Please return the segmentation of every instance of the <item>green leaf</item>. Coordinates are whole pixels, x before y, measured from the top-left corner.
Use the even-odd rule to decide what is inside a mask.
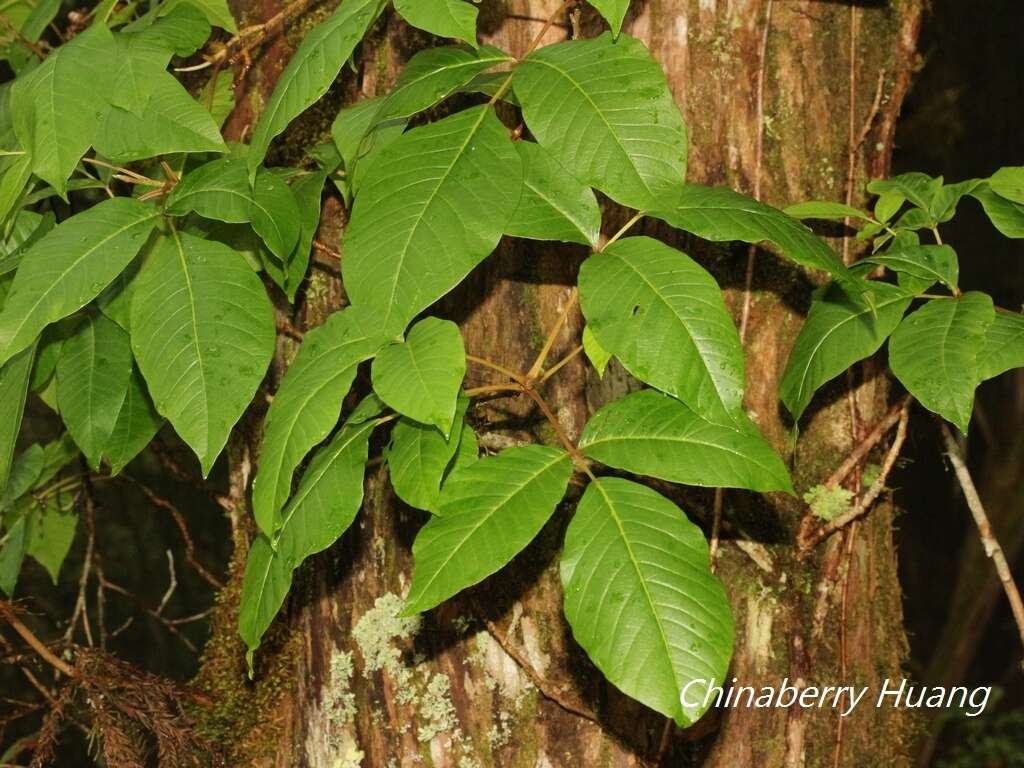
[[[379,330],[366,323],[357,310],[351,307],[331,315],[324,324],[306,333],[302,344],[273,399],[264,422],[264,435],[252,491],[254,515],[261,530],[272,537],[278,526],[280,512],[290,493],[293,472],[308,452],[329,434],[337,422],[342,402],[352,383],[359,363],[372,357],[383,343]]]
[[[165,154],[192,152],[226,152],[227,148],[221,137],[219,129],[208,111],[194,99],[174,77],[164,71],[146,83],[149,98],[139,115],[115,106],[108,110],[94,141],[96,150],[114,162],[124,163]]]
[[[721,583],[710,573],[708,548],[702,533],[672,502],[649,488],[621,478],[599,478],[588,486],[567,529],[561,563],[565,615],[576,640],[607,679],[624,693],[672,719],[682,728],[693,724],[704,713],[704,693],[710,686],[723,683],[732,653],[734,629],[729,602]]]
[[[893,246],[887,251],[864,258],[859,263],[873,264],[886,267],[898,273],[908,274],[931,285],[938,281],[953,291],[957,290],[959,271],[957,253],[949,245],[915,245],[903,247]]]
[[[235,107],[235,102],[233,84],[234,75],[232,70],[222,70],[209,80],[200,92],[198,100],[210,114],[218,128],[222,127],[224,123],[233,111]]]
[[[928,214],[938,223],[949,221],[955,215],[959,202],[964,196],[969,194],[984,181],[980,179],[972,179],[954,184],[941,186],[934,195]]]
[[[44,236],[25,254],[0,317],[0,363],[31,344],[45,326],[75,312],[97,296],[131,262],[154,228],[160,211],[131,198],[120,197],[105,200],[66,220]]]
[[[1014,313],[996,311],[992,324],[987,327],[984,344],[978,354],[978,367],[980,378],[984,380],[995,377],[1008,370],[1024,366],[1024,316]]]
[[[853,301],[846,293],[834,287],[827,290],[822,297],[814,301],[792,349],[780,385],[780,398],[795,421],[800,418],[815,393],[823,384],[841,374],[858,361],[875,353],[900,322],[913,297],[913,292],[876,281],[871,288],[875,295],[874,309]]]
[[[168,198],[166,212],[180,216],[193,210],[203,217],[229,223],[252,223],[253,228],[275,255],[283,261],[289,257],[298,240],[300,229],[300,215],[295,198],[288,186],[274,173],[264,170],[258,171],[254,185],[250,185],[244,161],[233,157],[226,157],[205,164],[185,175]]]
[[[373,388],[383,401],[396,411],[417,421],[437,426],[447,439],[455,416],[456,402],[465,373],[465,354],[462,337],[457,325],[450,321],[429,317],[415,324],[410,330],[405,340],[385,347],[379,352],[372,365]]]
[[[314,171],[298,179],[291,189],[297,208],[299,224],[299,236],[293,251],[286,263],[284,275],[284,289],[290,302],[294,302],[296,294],[308,270],[312,242],[320,222],[321,210],[321,198],[324,184],[328,174],[324,171]]]
[[[363,100],[340,111],[332,126],[332,137],[342,157],[351,189],[355,193],[361,185],[367,169],[381,152],[402,135],[408,118],[439,103],[470,81],[478,74],[494,66],[512,60],[506,53],[487,45],[477,51],[470,51],[461,47],[445,46],[418,52],[400,73],[393,91],[387,95]]]
[[[254,180],[257,167],[263,162],[272,140],[286,128],[291,121],[326,93],[357,45],[385,6],[382,0],[345,0],[329,18],[305,34],[299,47],[281,75],[254,131],[247,158],[249,177]]]
[[[580,450],[586,455],[612,467],[687,485],[741,488],[762,492],[777,491],[794,492],[786,467],[749,421],[741,426],[731,426],[706,420],[679,401],[651,390],[644,390],[626,396],[603,407],[589,420],[579,441]]]
[[[91,313],[74,334],[64,342],[56,367],[58,407],[65,424],[94,471],[98,471],[102,454],[112,433],[127,392],[132,365],[132,353],[128,334],[103,314]]]
[[[31,533],[28,519],[23,514],[12,524],[0,541],[0,588],[9,598],[13,596],[24,557],[28,539]]]
[[[505,229],[507,235],[542,240],[552,240],[596,246],[600,235],[601,214],[593,191],[575,178],[544,148],[532,142],[519,141],[514,144],[523,163],[523,190],[517,207]]]
[[[903,194],[895,191],[889,191],[879,194],[874,207],[875,218],[880,222],[888,222],[902,207],[906,200]]]
[[[133,366],[124,400],[121,405],[113,430],[106,444],[105,454],[110,466],[110,475],[116,475],[149,444],[163,423],[163,419],[158,414],[146,390],[141,374]]]
[[[13,504],[32,488],[36,486],[42,473],[45,461],[45,452],[42,446],[34,443],[28,447],[15,458],[7,484],[0,500],[0,509],[6,510],[11,508]]]
[[[34,506],[31,513],[30,533],[27,544],[27,553],[43,566],[50,576],[54,585],[58,583],[60,570],[73,542],[77,526],[78,516],[74,511],[62,508],[61,501],[64,494],[59,493],[47,498],[43,504]]]
[[[989,179],[989,188],[999,196],[1016,203],[1024,204],[1024,165],[1015,167],[1004,167],[999,169]]]
[[[166,4],[162,9],[156,21],[136,33],[139,39],[150,46],[163,48],[180,57],[186,57],[198,50],[210,38],[211,28],[210,22],[203,10],[199,9],[193,0],[175,3],[168,11]],[[126,29],[133,29],[135,25],[131,25]]]
[[[459,0],[395,0],[395,10],[411,25],[440,37],[461,39],[476,48],[476,26],[478,10],[473,4]]]
[[[371,313],[377,326],[387,335],[399,335],[414,316],[452,289],[495,248],[520,196],[522,165],[503,125],[485,104],[409,131],[387,148],[373,163],[354,205],[343,243],[344,258],[342,268],[345,285],[353,304]]]
[[[739,337],[715,279],[687,255],[648,237],[633,237],[620,240],[585,261],[579,272],[580,302],[589,327],[602,347],[617,358],[635,377],[682,400],[697,412],[719,419],[740,412],[744,381],[744,359]]]
[[[630,5],[630,0],[590,0],[590,4],[594,7],[609,24],[613,36],[617,38],[620,33],[623,21]]]
[[[597,372],[599,377],[603,377],[606,367],[612,356],[611,354],[602,347],[594,335],[589,325],[585,325],[582,334],[582,344],[586,355]]]
[[[35,353],[34,344],[7,361],[0,369],[0,489],[7,487],[16,441],[21,425]]]
[[[956,299],[930,301],[906,317],[892,335],[889,342],[889,361],[893,374],[922,405],[951,422],[966,435],[973,406],[974,390],[982,378],[977,357],[985,345],[987,328],[994,322],[995,314],[990,296],[977,292],[969,292]]]
[[[291,585],[293,571],[308,557],[327,548],[337,540],[351,524],[362,503],[364,470],[368,454],[368,439],[377,422],[368,420],[356,425],[346,424],[331,441],[317,452],[304,473],[298,489],[283,514],[275,551],[265,534],[256,538],[249,551],[243,580],[239,619],[239,633],[248,646],[250,658],[283,603]]]
[[[988,184],[982,183],[970,193],[981,203],[986,214],[995,228],[1006,237],[1013,239],[1019,239],[1024,238],[1024,203],[1018,203],[1005,198],[995,193]]]
[[[57,48],[35,69],[15,81],[11,93],[11,109],[17,138],[32,160],[32,171],[63,195],[66,189],[66,181],[93,140],[111,92],[115,69],[111,63],[117,60],[117,47],[109,30],[102,24],[93,24],[88,29]]]
[[[564,494],[572,472],[570,456],[562,450],[538,445],[508,448],[497,455],[483,458],[453,473],[443,485],[437,516],[430,519],[417,535],[413,545],[415,565],[411,589],[401,615],[410,615],[429,610],[463,589],[477,583],[498,570],[529,544],[548,520]]]
[[[942,186],[943,182],[942,177],[934,178],[919,172],[910,172],[884,180],[878,180],[870,182],[867,188],[870,193],[880,195],[890,193],[899,195],[924,211],[928,211],[936,194]]]
[[[843,220],[847,217],[868,220],[872,219],[870,214],[859,209],[841,203],[824,201],[807,201],[789,206],[782,211],[793,218],[800,219]]]
[[[416,422],[404,417],[398,420],[391,433],[391,442],[387,456],[391,482],[397,496],[410,506],[436,513],[442,480],[458,451],[464,434],[463,418],[468,405],[468,398],[459,398],[456,410],[455,425],[463,424],[463,430],[455,430],[447,437],[436,427]]]
[[[470,465],[479,460],[479,444],[475,433],[472,427],[469,423],[463,423],[461,429],[461,433],[456,454],[452,462],[450,471],[454,471]]]
[[[26,153],[13,159],[9,165],[3,168],[3,172],[0,176],[0,222],[3,222],[19,203],[22,194],[31,177],[32,171],[32,157]]]
[[[640,41],[623,34],[616,42],[610,32],[593,39],[576,40],[543,47],[531,54],[515,69],[513,84],[527,124],[538,141],[581,181],[604,192],[616,202],[646,211],[676,197],[685,179],[687,144],[685,124],[668,88],[663,71]]]
[[[138,365],[160,414],[167,418],[184,441],[190,445],[200,460],[204,477],[209,473],[231,430],[253,398],[273,354],[276,335],[273,310],[261,281],[240,255],[220,243],[176,232],[161,241],[142,267],[132,296],[131,341]]]
[[[191,5],[200,9],[204,14],[211,25],[220,27],[233,34],[237,34],[238,28],[229,8],[226,0],[168,0],[162,4],[158,13],[162,16],[169,14],[176,8],[185,5]]]
[[[740,241],[750,243],[771,242],[793,261],[807,267],[823,270],[841,279],[849,280],[849,273],[829,246],[804,225],[781,211],[727,188],[687,184],[674,207],[664,207],[650,212],[671,225],[710,241]]]
[[[48,482],[63,468],[79,455],[79,451],[70,433],[64,432],[59,438],[43,447],[43,466],[39,477],[36,482],[36,487],[40,487]]]

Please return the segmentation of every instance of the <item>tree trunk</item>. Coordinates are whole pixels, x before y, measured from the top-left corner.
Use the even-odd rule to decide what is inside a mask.
[[[426,516],[401,504],[390,489],[386,471],[370,463],[363,512],[341,542],[300,570],[285,613],[259,657],[256,683],[243,685],[242,645],[233,637],[238,578],[223,594],[221,614],[198,681],[219,703],[209,730],[228,744],[230,765],[324,766],[592,766],[603,765],[830,766],[837,748],[844,766],[905,765],[913,726],[904,713],[862,705],[840,724],[835,710],[735,709],[712,713],[684,732],[607,685],[575,645],[562,615],[556,555],[573,504],[566,502],[534,543],[500,574],[416,621],[393,618],[412,571],[410,543]],[[690,129],[690,179],[727,185],[779,205],[809,198],[862,201],[865,180],[887,172],[895,122],[913,68],[921,9],[918,0],[855,3],[754,0],[643,0],[635,2],[624,30],[646,42],[663,67]],[[734,606],[738,639],[730,675],[749,685],[803,683],[872,685],[900,675],[905,646],[889,504],[878,504],[865,521],[821,545],[813,556],[799,561],[793,543],[805,508],[793,498],[733,491],[724,494],[724,526],[717,566]],[[845,380],[819,395],[797,441],[778,404],[777,385],[813,288],[806,275],[764,250],[707,247],[650,222],[646,228],[699,258],[719,279],[746,339],[748,411],[791,466],[799,492],[824,480],[887,408],[888,385],[878,366],[862,366],[851,379],[856,396],[848,400]],[[525,371],[568,300],[584,250],[508,241],[433,313],[457,320],[469,351]],[[391,14],[377,24],[356,62],[325,100],[293,125],[278,148],[279,160],[296,160],[302,148],[322,139],[338,105],[383,91],[424,39]],[[578,356],[549,385],[548,398],[567,433],[575,439],[595,407],[634,385],[619,368],[600,381]],[[486,447],[554,439],[528,401],[496,400],[471,407],[469,417]],[[486,41],[520,54],[559,0],[484,0],[480,27]],[[242,136],[302,32],[326,12],[318,7],[287,27],[283,41],[265,47],[244,83],[232,126]],[[249,535],[244,490],[257,444],[258,415],[231,448],[238,563]],[[316,268],[295,315],[299,324],[314,325],[345,302],[335,274]],[[710,531],[713,492],[661,488]],[[549,32],[547,42],[600,29],[587,7]],[[338,244],[345,216],[337,199],[326,198],[320,241]],[[552,361],[576,345],[583,318],[574,309],[552,352]],[[277,11],[274,1],[240,9],[250,24]],[[605,206],[606,234],[624,221],[624,211]],[[470,367],[468,386],[490,382],[486,371]],[[280,375],[293,345],[284,341],[276,370]]]

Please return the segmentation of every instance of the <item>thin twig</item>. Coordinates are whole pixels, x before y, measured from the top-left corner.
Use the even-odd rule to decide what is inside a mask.
[[[721,528],[724,497],[723,489],[719,487],[715,489],[713,504],[713,514],[711,534],[709,540],[709,552],[710,568],[713,573],[715,571],[717,554],[719,546]]]
[[[912,399],[911,395],[907,395],[894,405],[872,430],[857,446],[829,478],[825,481],[824,485],[829,488],[836,488],[875,446],[879,441],[900,419],[903,412],[909,405]]]
[[[179,529],[185,546],[187,560],[201,577],[214,588],[219,590],[223,588],[223,583],[209,572],[200,562],[196,554],[194,544],[183,516],[174,504],[157,494],[142,482],[122,472],[123,477],[137,486],[152,504],[168,512]]]
[[[75,670],[49,650],[43,642],[25,625],[18,618],[10,604],[4,601],[0,601],[0,613],[7,622],[41,658],[67,677],[72,678],[78,677]]]
[[[799,538],[798,547],[803,553],[808,551],[830,536],[866,513],[883,490],[905,440],[909,412],[906,408],[900,412],[899,423],[894,441],[884,460],[879,476],[857,504],[818,529]]]
[[[601,722],[595,712],[584,704],[574,701],[552,686],[550,682],[537,671],[525,656],[511,642],[494,621],[484,618],[484,622],[489,632],[498,644],[517,664],[526,674],[544,697],[548,699],[566,711],[595,723]]]
[[[1023,647],[1024,645],[1024,603],[1003,551],[993,531],[988,517],[969,471],[964,460],[959,446],[945,421],[940,421],[940,427],[947,456],[953,467],[968,507],[974,519],[985,554],[992,560],[1009,602]]]
[[[761,180],[763,160],[764,116],[764,89],[768,43],[772,16],[773,0],[767,0],[766,5],[762,36],[760,43],[756,92],[756,110],[757,130],[755,144],[755,163],[752,196],[759,201],[761,194]],[[749,247],[744,282],[744,287],[739,334],[741,343],[745,343],[751,305],[752,284],[756,257],[756,248],[752,243]]]

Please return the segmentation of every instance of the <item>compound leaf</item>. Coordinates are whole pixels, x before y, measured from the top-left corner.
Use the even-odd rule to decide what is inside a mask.
[[[739,337],[715,279],[687,255],[649,237],[633,237],[619,240],[583,263],[579,276],[580,301],[587,324],[601,346],[620,361],[632,375],[682,400],[695,410],[715,418],[732,416],[740,410],[744,383],[744,359]]]
[[[616,400],[601,408],[587,423],[578,445],[584,454],[609,466],[682,484],[713,487],[735,487],[763,492],[776,491],[794,492],[784,464],[749,421],[734,426],[708,421],[677,400],[652,390],[643,390]]]
[[[687,184],[673,207],[662,206],[650,212],[671,225],[710,241],[740,241],[750,243],[770,242],[777,246],[786,257],[804,266],[826,271],[840,279],[849,279],[849,273],[829,246],[804,225],[781,211],[727,188]]]
[[[102,454],[112,433],[127,392],[132,365],[132,352],[128,334],[106,316],[97,312],[89,315],[72,336],[63,343],[56,366],[57,400],[61,416],[70,433],[94,471],[98,470]]]
[[[276,334],[272,307],[261,282],[240,254],[217,242],[174,231],[171,236],[163,239],[144,263],[131,296],[131,338],[133,350],[158,412],[166,418],[199,458],[205,478],[224,446],[232,427],[252,400],[273,355]]]
[[[523,190],[517,207],[505,229],[506,234],[518,237],[576,243],[596,247],[600,233],[601,214],[593,191],[574,177],[543,146],[527,141],[519,141],[514,144],[523,163]]]
[[[11,469],[16,440],[20,430],[35,354],[34,344],[7,361],[0,369],[0,489],[6,488]]]
[[[404,342],[393,343],[380,350],[372,365],[373,388],[383,401],[396,411],[417,421],[438,427],[447,439],[450,433],[456,410],[456,402],[465,373],[465,354],[462,337],[457,325],[450,321],[428,317],[415,324],[410,330]]]
[[[1024,316],[1014,313],[996,312],[993,322],[987,327],[984,345],[978,354],[978,363],[980,378],[986,380],[1011,369],[1024,366]]]
[[[330,17],[307,33],[279,79],[254,131],[247,157],[247,163],[250,179],[255,179],[256,170],[263,161],[272,140],[286,128],[291,121],[326,93],[357,45],[383,8],[383,0],[344,0]]]
[[[909,245],[899,247],[895,246],[884,252],[867,257],[857,262],[884,266],[898,273],[903,273],[924,281],[929,285],[940,282],[952,291],[957,290],[959,271],[957,253],[949,245]],[[872,286],[873,291],[877,286]]]
[[[456,408],[456,415],[453,426],[463,425],[461,432],[453,428],[448,438],[436,427],[414,421],[404,417],[398,420],[391,433],[391,442],[388,452],[388,463],[391,482],[397,496],[410,506],[436,513],[442,480],[458,451],[468,425],[463,424],[463,419],[468,403],[467,398],[460,398]]]
[[[415,565],[412,584],[403,612],[409,615],[429,610],[463,589],[479,582],[505,565],[531,541],[546,523],[564,494],[572,471],[569,453],[539,444],[506,449],[497,455],[480,459],[452,473],[442,488],[438,511],[418,533],[413,546]]]
[[[596,188],[623,205],[642,210],[651,209],[678,195],[686,174],[687,137],[684,122],[668,88],[663,71],[640,41],[623,34],[616,42],[610,32],[593,39],[570,41],[540,48],[525,59],[514,71],[513,84],[527,124],[538,141],[581,181]]]
[[[411,25],[440,37],[461,39],[476,48],[476,25],[478,10],[473,4],[459,0],[395,0],[395,10]]]
[[[111,33],[103,24],[97,23],[56,49],[38,66],[26,75],[15,80],[11,92],[11,112],[18,141],[31,158],[33,172],[63,195],[67,187],[67,180],[80,159],[92,143],[112,89],[118,49]]]
[[[306,333],[295,360],[291,363],[271,404],[264,422],[264,435],[252,491],[254,514],[258,525],[265,534],[273,536],[278,526],[280,513],[290,493],[293,473],[306,454],[329,434],[337,422],[343,400],[353,382],[358,364],[373,357],[383,341],[378,332],[365,330],[372,327],[364,321],[353,306],[330,316],[324,324]]]
[[[722,585],[710,572],[708,549],[702,532],[669,500],[645,486],[621,478],[598,478],[588,486],[567,529],[561,563],[565,615],[575,638],[604,676],[623,692],[676,721],[681,728],[691,725],[704,713],[704,690],[723,681],[732,655],[734,629],[730,605]],[[695,693],[690,682],[704,680]]]
[[[101,202],[61,223],[38,241],[25,253],[0,317],[0,361],[5,361],[34,341],[44,327],[73,313],[93,299],[128,266],[155,226],[159,211],[132,198],[116,197]]]
[[[333,544],[351,524],[362,503],[364,470],[368,454],[368,439],[377,422],[367,419],[357,424],[346,424],[328,444],[317,451],[303,475],[296,493],[283,512],[275,549],[263,533],[255,539],[249,551],[243,580],[239,619],[239,632],[249,649],[249,659],[259,645],[263,635],[282,605],[291,585],[293,571],[307,558]]]
[[[411,319],[454,287],[495,248],[519,198],[522,174],[521,163],[503,125],[488,106],[482,104],[405,133],[375,159],[356,199],[343,242],[344,259],[342,266],[345,285],[353,304],[369,312],[385,334],[395,336],[402,333]]]
[[[111,475],[117,475],[144,448],[148,445],[163,423],[145,388],[145,384],[138,370],[133,366],[124,400],[121,405],[112,433],[106,443],[105,455],[110,465]]]
[[[618,37],[621,30],[622,24],[629,7],[630,0],[591,0],[590,4],[595,8],[608,23],[614,37]]]
[[[792,349],[780,385],[780,398],[794,419],[799,419],[815,393],[823,384],[839,375],[856,362],[875,353],[900,322],[913,297],[911,293],[896,286],[876,282],[870,288],[875,294],[875,311],[852,300],[845,292],[832,287],[814,301]]]
[[[893,333],[889,342],[889,361],[893,374],[921,404],[951,422],[966,434],[971,415],[975,390],[982,377],[978,362],[979,353],[985,346],[987,328],[994,322],[995,314],[991,298],[980,292],[969,292],[956,299],[930,301],[906,317]]]

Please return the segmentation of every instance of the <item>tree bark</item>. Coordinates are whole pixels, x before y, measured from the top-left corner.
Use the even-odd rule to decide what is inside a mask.
[[[241,644],[233,637],[239,567],[226,593],[198,686],[231,700],[216,723],[234,765],[321,766],[565,766],[596,765],[814,766],[837,765],[906,765],[913,727],[906,714],[862,705],[841,724],[834,710],[737,709],[711,713],[685,732],[608,686],[575,645],[562,615],[556,559],[573,494],[534,543],[499,574],[426,615],[421,623],[393,619],[413,569],[409,545],[426,516],[399,503],[388,485],[386,470],[370,466],[362,514],[340,543],[299,570],[289,603],[258,663],[256,683],[242,684]],[[727,185],[779,205],[811,198],[862,201],[866,180],[887,173],[896,118],[915,63],[920,2],[856,3],[755,0],[647,0],[634,3],[624,30],[646,42],[664,69],[690,130],[690,180]],[[793,541],[806,509],[788,496],[724,493],[724,528],[717,566],[734,606],[738,641],[730,674],[746,685],[774,685],[787,676],[794,683],[875,685],[886,677],[898,678],[906,651],[888,503],[880,503],[862,523],[826,541],[810,558],[798,559]],[[858,368],[849,399],[845,381],[825,389],[796,439],[778,403],[777,385],[814,285],[806,275],[768,251],[703,245],[653,222],[636,228],[666,239],[702,261],[719,278],[738,323],[745,325],[748,411],[791,466],[799,492],[825,479],[888,408],[888,385],[878,365]],[[525,371],[569,299],[584,249],[507,241],[433,312],[459,322],[469,351]],[[406,59],[427,40],[389,13],[364,44],[354,72],[346,71],[329,97],[293,125],[277,148],[280,160],[300,157],[299,148],[323,139],[337,106],[385,90]],[[600,381],[579,356],[549,383],[547,395],[564,430],[575,439],[596,407],[636,385],[618,368]],[[528,400],[476,403],[468,414],[485,447],[555,439]],[[480,12],[483,38],[516,54],[522,53],[559,0],[484,1]],[[326,12],[314,7],[261,54],[239,90],[244,93],[230,126],[243,136],[303,29]],[[231,445],[238,563],[250,534],[243,488],[258,446],[258,413]],[[314,325],[345,302],[336,274],[315,267],[295,315],[299,324]],[[713,492],[660,488],[710,531]],[[326,197],[319,239],[336,247],[346,218],[337,199]],[[549,32],[546,43],[601,29],[588,7]],[[573,310],[551,353],[554,361],[577,344],[583,318]],[[278,10],[270,0],[239,9],[253,23]],[[606,234],[626,220],[626,211],[605,205]],[[467,386],[489,383],[488,371],[470,367]],[[284,340],[275,373],[283,371],[293,345]],[[233,680],[238,690],[226,695],[216,684]]]

